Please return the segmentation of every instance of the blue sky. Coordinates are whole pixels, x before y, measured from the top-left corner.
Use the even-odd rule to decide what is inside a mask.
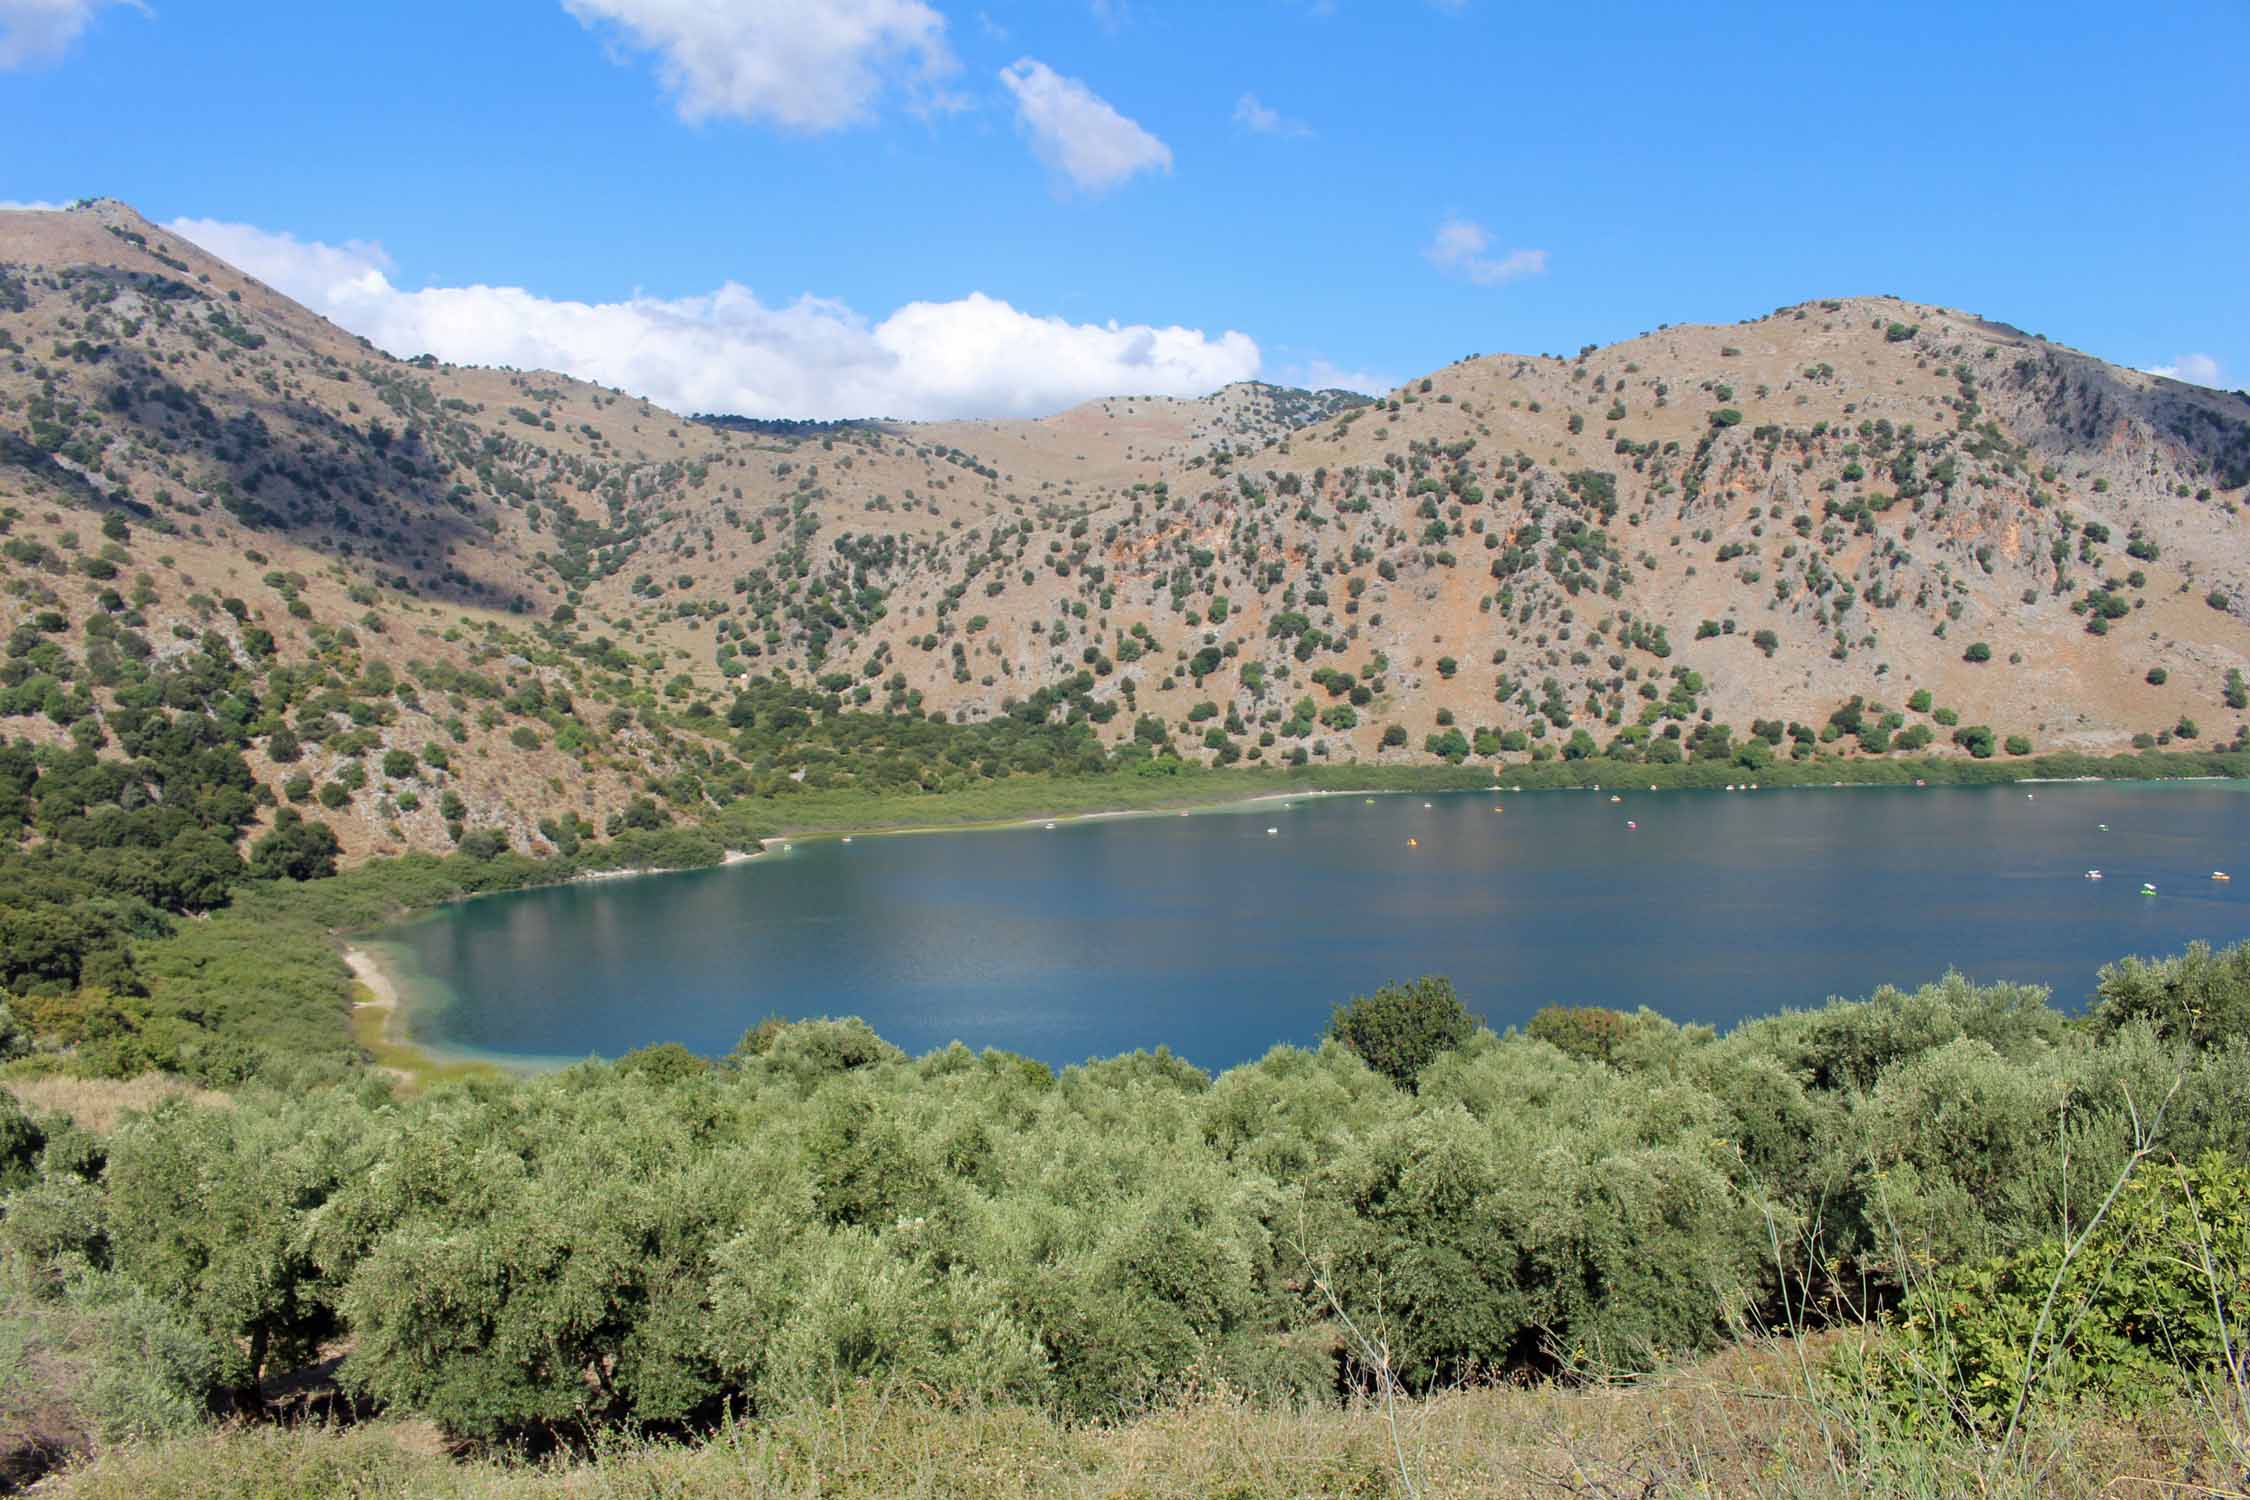
[[[1228,378],[1399,381],[1471,352],[1563,352],[1674,322],[1734,320],[1814,296],[1888,292],[1999,317],[2115,360],[2232,387],[2250,382],[2250,118],[2239,103],[2250,25],[2242,0],[2151,6],[1520,6],[1492,0],[1045,0],[798,0],[528,0],[356,6],[147,0],[0,0],[0,200],[118,196],[402,354],[564,367],[680,405],[787,415],[1024,414],[1105,392],[1202,389]]]

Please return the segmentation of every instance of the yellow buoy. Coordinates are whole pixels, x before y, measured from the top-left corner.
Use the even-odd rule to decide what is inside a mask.
[[[1418,847],[1418,839],[1410,837],[1407,841],[1409,847]]]

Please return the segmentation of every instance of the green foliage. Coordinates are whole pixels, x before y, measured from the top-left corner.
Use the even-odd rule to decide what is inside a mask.
[[[2237,1338],[2250,1305],[2250,1169],[2214,1150],[2193,1162],[2151,1161],[2126,1180],[2099,1218],[2010,1254],[1949,1270],[1913,1288],[1893,1338],[1876,1349],[1869,1370],[1877,1387],[1915,1426],[1932,1427],[1954,1423],[1994,1432],[2011,1424],[2024,1404],[2048,1406],[2096,1399],[2112,1410],[2137,1408],[2239,1378]]]
[[[175,1305],[141,1288],[126,1276],[92,1272],[71,1287],[71,1301],[92,1325],[92,1367],[84,1397],[100,1436],[110,1443],[190,1434],[206,1426],[228,1351],[191,1325]]]
[[[0,1195],[33,1181],[36,1174],[36,1164],[45,1140],[45,1132],[27,1116],[12,1096],[0,1092]]]
[[[1815,1275],[1894,1299],[1922,1266],[1956,1267],[2026,1251],[2051,1234],[2060,1202],[2094,1203],[2133,1144],[2122,1100],[2181,1079],[2168,1136],[2180,1150],[2250,1151],[2250,1052],[2220,1036],[2200,1051],[2131,1017],[2099,1035],[2076,1029],[2034,988],[1942,983],[1754,1022],[1723,1038],[1654,1015],[1549,1011],[1521,1038],[1479,1032],[1442,979],[1394,986],[1340,1008],[1319,1052],[1284,1047],[1214,1080],[1161,1051],[1064,1069],[957,1045],[910,1060],[857,1020],[762,1023],[718,1066],[666,1047],[533,1079],[444,1083],[403,1102],[371,1079],[340,1087],[242,1088],[231,1110],[174,1103],[126,1124],[103,1148],[44,1122],[5,1122],[17,1181],[0,1224],[0,1257],[55,1281],[95,1277],[151,1353],[148,1382],[116,1397],[150,1429],[347,1345],[346,1382],[384,1408],[488,1439],[788,1409],[902,1381],[960,1405],[1024,1402],[1075,1420],[1128,1417],[1217,1377],[1256,1397],[1315,1399],[1360,1379],[1323,1286],[1390,1344],[1394,1370],[1413,1385],[1598,1358],[1632,1362],[1716,1346],[1738,1318]],[[396,898],[534,864],[506,854],[484,866],[440,859],[260,893],[199,927],[270,946]],[[281,1036],[254,995],[228,1018]],[[223,949],[191,967],[216,971],[199,1004],[225,994]],[[333,976],[308,971],[307,1006]]]
[[[2131,956],[2101,969],[2089,1021],[2097,1036],[2112,1037],[2134,1023],[2146,1023],[2159,1038],[2202,1048],[2250,1040],[2250,945],[2239,945],[2216,952],[2200,941],[2180,955],[2152,960]]]
[[[1573,1057],[1606,1063],[1612,1061],[1621,1045],[1635,1032],[1635,1018],[1606,1007],[1549,1005],[1536,1012],[1525,1028],[1526,1035],[1550,1045]]]
[[[304,881],[334,875],[341,846],[333,830],[323,823],[307,820],[292,807],[279,810],[273,829],[253,845],[249,871],[258,878]],[[336,788],[333,782],[322,788],[324,793]]]
[[[1334,1009],[1326,1032],[1401,1089],[1414,1090],[1420,1076],[1441,1054],[1462,1047],[1476,1032],[1475,1020],[1445,977],[1427,976],[1409,983],[1382,986],[1372,996],[1358,997]]]

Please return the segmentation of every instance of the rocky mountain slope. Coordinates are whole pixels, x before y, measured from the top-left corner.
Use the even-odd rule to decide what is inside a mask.
[[[1218,761],[1726,757],[2023,752],[2233,739],[2250,708],[2250,546],[2240,511],[2250,474],[2250,399],[2118,368],[1998,322],[1881,297],[1812,301],[1729,327],[1669,327],[1571,357],[1470,356],[1369,404],[1346,394],[1238,385],[1199,401],[1121,395],[1037,421],[797,424],[692,420],[567,376],[394,359],[111,201],[57,213],[0,212],[1,734],[42,744],[104,745],[110,716],[182,694],[226,723],[276,803],[316,802],[353,853],[444,846],[480,827],[528,849],[662,809],[854,780],[859,763],[796,725],[836,707],[958,725],[1074,720],[1110,749]],[[743,687],[779,677],[808,690],[807,709],[737,707]],[[923,785],[1011,769],[967,752],[928,765]]]

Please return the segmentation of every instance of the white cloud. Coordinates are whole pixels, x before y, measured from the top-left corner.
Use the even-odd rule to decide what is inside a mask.
[[[1270,378],[1280,384],[1315,390],[1338,388],[1375,396],[1396,389],[1401,382],[1386,375],[1371,371],[1341,367],[1322,357],[1315,357],[1305,361],[1284,366]]]
[[[125,4],[148,13],[141,0],[0,0],[0,71],[58,60],[82,33],[96,12],[112,4]]]
[[[1303,122],[1286,116],[1266,105],[1253,93],[1246,92],[1238,99],[1233,116],[1233,121],[1254,133],[1294,138],[1310,136],[1313,131]]]
[[[67,206],[60,203],[39,200],[0,200],[0,211],[18,211],[51,212],[60,211]]]
[[[1442,270],[1483,286],[1495,286],[1526,276],[1543,273],[1547,265],[1547,251],[1532,249],[1513,249],[1498,258],[1488,253],[1492,244],[1489,232],[1473,221],[1454,218],[1441,224],[1425,256]]]
[[[945,18],[922,0],[598,0],[563,0],[564,8],[590,30],[612,28],[630,47],[658,54],[660,75],[687,121],[723,116],[766,121],[806,132],[833,130],[871,117],[885,88],[900,84],[925,102],[948,103],[934,95],[935,83],[959,66],[945,42]]]
[[[873,323],[840,301],[809,296],[772,306],[732,281],[707,295],[588,303],[544,298],[521,288],[485,286],[405,290],[391,283],[389,259],[378,246],[357,241],[338,248],[240,224],[178,219],[167,227],[400,357],[429,352],[450,362],[556,370],[639,394],[673,410],[796,418],[1037,416],[1120,391],[1194,397],[1258,374],[1259,346],[1245,334],[1147,325],[1087,324],[1036,316],[980,293],[948,302],[912,302]]]
[[[2171,364],[2148,367],[2145,372],[2217,389],[2221,379],[2221,366],[2214,357],[2203,353],[2187,353],[2178,356]]]
[[[1016,99],[1018,123],[1030,134],[1035,155],[1083,191],[1099,192],[1115,186],[1144,170],[1171,171],[1173,153],[1163,142],[1088,89],[1082,81],[1057,74],[1044,63],[1025,56],[998,75]]]

